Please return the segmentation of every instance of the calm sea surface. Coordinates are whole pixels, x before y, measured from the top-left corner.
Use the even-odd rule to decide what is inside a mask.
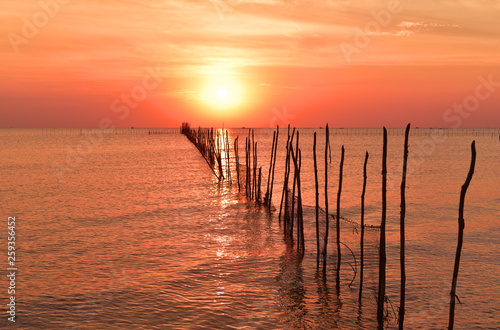
[[[382,131],[378,129],[331,130],[332,161],[329,165],[329,213],[336,213],[340,148],[345,145],[344,185],[342,194],[341,215],[353,222],[341,221],[343,249],[340,290],[335,288],[335,235],[331,235],[327,274],[316,270],[314,203],[313,129],[300,129],[303,197],[305,208],[306,253],[302,261],[284,240],[277,213],[270,214],[238,193],[237,184],[218,183],[205,161],[191,143],[175,129],[157,130],[149,134],[148,130],[84,131],[78,129],[30,130],[0,129],[0,191],[4,229],[0,229],[0,243],[7,251],[7,218],[16,216],[16,326],[20,328],[73,329],[198,329],[376,329],[377,249],[379,230],[367,228],[365,276],[363,300],[358,304],[359,276],[360,201],[364,155],[369,151],[366,222],[372,225],[380,224]],[[407,201],[407,270],[406,329],[442,329],[447,327],[450,289],[456,245],[459,195],[470,165],[470,143],[476,139],[477,155],[476,169],[465,202],[465,237],[458,281],[458,295],[462,304],[456,304],[456,329],[499,329],[500,325],[500,154],[499,129],[445,131],[415,128],[411,133]],[[404,130],[392,128],[389,132],[387,246],[387,287],[389,318],[386,328],[394,328],[399,298],[399,190],[403,150]],[[265,192],[273,130],[259,128],[255,133]],[[283,181],[286,131],[281,130],[276,168],[273,204],[279,209]],[[323,192],[325,131],[317,129],[321,207],[325,205]],[[4,274],[0,283],[1,327],[7,326],[8,281]],[[230,130],[230,139],[240,136],[240,158],[244,160],[244,140],[248,130]],[[7,256],[4,252],[3,268],[6,275]],[[231,149],[231,161],[234,171],[234,155]]]

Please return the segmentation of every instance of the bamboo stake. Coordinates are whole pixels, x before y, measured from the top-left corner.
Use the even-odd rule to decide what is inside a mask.
[[[367,164],[369,156],[368,150],[365,156],[363,175],[363,186],[361,198],[361,229],[360,248],[361,254],[360,261],[361,259],[360,272],[360,279],[359,298],[359,302],[361,302],[363,286],[363,279],[364,257],[364,234],[365,230],[364,219],[365,194],[366,190],[367,174]]]
[[[286,236],[287,232],[289,223],[289,197],[288,199],[289,193],[289,189],[288,184],[290,172],[290,164],[289,160],[290,154],[290,141],[287,146],[287,153],[285,167],[286,172],[285,173],[285,181],[284,202],[284,233]]]
[[[262,167],[263,166],[259,167],[259,189],[257,191],[257,203],[260,203],[261,202],[262,194],[260,189],[260,185],[262,181]]]
[[[336,281],[337,289],[340,284],[340,277],[341,257],[340,234],[340,202],[342,187],[343,174],[344,154],[344,146],[342,146],[341,153],[341,157],[339,175],[339,184],[337,198],[337,204],[336,223],[337,245],[337,258]]]
[[[247,145],[248,151],[248,159],[247,178],[248,194],[248,198],[252,199],[251,198],[252,194],[251,177],[251,138],[250,140],[251,134],[249,129],[248,142],[248,147]]]
[[[234,145],[235,147],[234,152],[236,156],[236,174],[238,181],[238,192],[241,192],[240,177],[240,149],[239,145],[240,141],[240,137],[238,136],[237,136],[235,141],[234,139]]]
[[[247,180],[246,184],[248,192],[248,193],[247,197],[251,199],[251,192],[252,194],[251,187],[251,160],[250,162],[251,156],[250,148],[251,142],[250,138],[251,136],[251,131],[249,128],[249,131],[247,139],[247,167],[246,180]]]
[[[280,206],[279,219],[280,224],[281,222],[281,218],[284,201],[287,188],[287,183],[286,179],[287,173],[287,160],[285,160],[285,171],[283,185],[282,196]],[[286,157],[288,157],[288,149],[290,138],[290,125],[288,125],[288,136],[286,146]]]
[[[387,173],[387,131],[385,127],[383,129],[383,146],[382,169],[382,214],[380,234],[379,270],[379,282],[378,289],[377,312],[377,318],[379,327],[383,327],[384,319],[384,305],[385,297],[386,275],[386,239],[385,235],[386,219],[386,195]]]
[[[292,145],[291,150],[291,159],[294,165],[294,169],[293,174],[294,174],[293,179],[292,186],[291,213],[289,223],[289,230],[288,234],[293,240],[293,232],[295,217],[295,199],[296,183],[297,169],[295,165],[295,153]]]
[[[292,192],[292,210],[290,226],[290,231],[289,235],[293,238],[293,233],[295,217],[295,195],[297,183],[298,168],[297,165],[297,157],[299,142],[299,133],[297,130],[296,146],[295,151],[294,153],[293,147],[293,145],[291,149],[294,166],[294,178]],[[297,212],[298,214],[298,210],[297,208]],[[298,227],[297,225],[297,229],[298,231]]]
[[[301,151],[299,148],[298,153],[298,231],[300,235],[297,240],[300,242],[300,250],[303,256],[305,249],[304,231],[303,224],[303,209],[302,204],[301,183],[300,175],[301,169]]]
[[[314,160],[315,185],[315,202],[316,200],[315,209],[316,231],[316,235],[317,255],[317,268],[319,265],[320,250],[319,231],[319,205],[318,176],[317,165],[316,144],[316,132],[314,132],[313,152]]]
[[[248,199],[249,195],[249,191],[248,178],[249,174],[248,169],[249,168],[248,163],[248,139],[246,136],[245,141],[245,167],[246,171],[245,182],[245,190],[246,196]]]
[[[252,186],[252,190],[253,194],[252,195],[252,199],[255,200],[256,198],[256,184],[257,186],[256,177],[256,171],[257,167],[256,158],[256,144],[254,140],[254,131],[252,128],[252,147],[253,165],[253,169]]]
[[[456,294],[456,290],[459,268],[460,263],[461,253],[463,242],[463,237],[465,224],[464,215],[464,211],[465,195],[473,175],[475,167],[476,155],[475,141],[473,141],[471,145],[471,162],[469,172],[466,179],[465,183],[462,185],[460,197],[458,223],[459,227],[458,236],[458,240],[455,259],[454,269],[452,281],[452,285],[450,293],[450,305],[449,320],[448,329],[452,330],[454,326],[454,318]]]
[[[284,228],[286,234],[288,233],[288,229],[290,225],[290,220],[289,203],[289,188],[288,190],[289,179],[291,167],[290,163],[291,157],[291,153],[295,131],[295,128],[294,128],[291,135],[289,144],[288,144],[287,148],[286,169],[287,169],[286,176],[286,180],[285,185],[286,183],[285,201],[284,203],[285,207]],[[293,213],[293,207],[292,209],[292,215]]]
[[[230,163],[230,152],[229,141],[228,132],[226,129],[225,134],[226,132],[225,140],[225,144],[227,168],[227,177],[230,183],[232,184],[231,170]]]
[[[272,168],[274,151],[274,146],[276,137],[276,133],[274,130],[273,135],[273,139],[271,151],[270,163],[268,176],[266,193],[265,198],[265,203],[269,208],[270,211],[270,206],[268,202],[269,198],[270,189],[271,177]]]
[[[329,128],[327,123],[325,134],[326,134],[325,155],[325,201],[326,223],[326,227],[324,243],[323,250],[323,269],[325,272],[326,268],[326,258],[327,252],[328,234],[329,230],[328,197],[328,157],[329,143],[330,145],[329,138]]]
[[[271,211],[272,203],[273,188],[274,180],[275,167],[277,151],[279,134],[279,126],[277,126],[276,133],[276,140],[274,148],[274,156],[272,168],[272,174],[270,191],[268,203],[269,203],[269,211]]]
[[[405,289],[406,281],[405,258],[405,220],[406,206],[405,195],[406,181],[407,169],[408,151],[408,147],[409,133],[411,124],[408,124],[405,131],[404,154],[403,167],[401,187],[401,200],[400,223],[400,271],[401,275],[400,283],[401,281],[400,296],[399,321],[398,320],[400,330],[403,330],[404,326],[405,306]]]
[[[236,163],[237,180],[238,184],[238,192],[242,191],[241,190],[240,183],[240,177],[239,158],[239,152],[238,147],[239,141],[239,137],[238,135],[234,141],[234,148]]]

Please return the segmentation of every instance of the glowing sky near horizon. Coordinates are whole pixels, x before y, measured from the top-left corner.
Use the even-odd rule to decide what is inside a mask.
[[[327,122],[334,127],[402,127],[408,123],[423,127],[500,127],[500,1],[487,0],[397,1],[318,0],[308,1],[289,0],[135,1],[22,0],[0,4],[0,127],[98,127],[103,119],[109,119],[116,127],[175,127],[185,120],[196,126],[261,127],[292,125],[302,127],[324,126]]]

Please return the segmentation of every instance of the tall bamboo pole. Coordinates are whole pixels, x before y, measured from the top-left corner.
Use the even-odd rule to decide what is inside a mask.
[[[301,171],[301,151],[302,150],[298,149],[298,231],[299,235],[298,236],[298,240],[300,243],[300,250],[303,254],[305,250],[304,230],[303,221],[303,209],[302,204],[301,183],[300,175]]]
[[[377,312],[377,318],[379,326],[383,328],[384,318],[384,303],[385,299],[386,277],[386,238],[385,234],[386,222],[386,206],[387,164],[387,131],[385,127],[383,129],[383,146],[382,169],[382,215],[380,233],[380,241],[379,264],[379,282],[378,289]]]
[[[274,146],[276,137],[276,133],[274,130],[273,135],[273,140],[271,149],[271,153],[269,170],[268,174],[267,187],[265,196],[264,201],[265,203],[269,208],[270,211],[270,206],[268,202],[269,198],[270,190],[271,176],[273,160],[274,150]]]
[[[248,163],[249,159],[248,153],[249,155],[248,146],[248,139],[246,136],[245,141],[245,182],[245,189],[247,199],[249,196],[249,183],[248,185],[249,179],[248,181],[249,173],[249,167]]]
[[[269,211],[271,211],[272,203],[273,188],[274,180],[275,167],[277,150],[278,143],[279,137],[279,126],[277,126],[276,131],[276,139],[274,149],[274,156],[272,168],[272,174],[270,190],[268,204],[269,202]]]
[[[361,227],[360,250],[360,264],[361,262],[360,269],[360,279],[359,298],[359,302],[361,302],[363,286],[363,282],[364,260],[364,234],[365,230],[364,217],[365,197],[367,177],[367,164],[369,156],[368,150],[365,156],[363,175],[363,186],[361,198]]]
[[[325,136],[326,141],[325,146],[325,201],[326,223],[325,227],[326,226],[324,243],[323,248],[323,269],[325,272],[326,268],[326,262],[327,248],[329,228],[329,224],[328,195],[328,157],[329,143],[330,145],[329,138],[329,128],[327,123],[325,131],[326,138]]]
[[[344,156],[344,146],[342,146],[341,155],[340,167],[339,174],[339,184],[337,198],[337,204],[336,221],[337,255],[336,283],[338,289],[340,282],[340,277],[341,257],[340,234],[340,203],[342,187],[343,172]]]
[[[285,171],[283,185],[282,196],[280,206],[279,219],[280,224],[281,222],[281,218],[284,201],[285,195],[287,188],[286,175],[287,177],[287,161],[285,161]],[[288,136],[286,146],[287,153],[286,151],[286,157],[288,157],[288,147],[290,139],[290,123],[288,126]]]
[[[454,317],[456,294],[456,290],[459,268],[460,263],[461,253],[463,242],[463,237],[465,224],[464,215],[464,211],[465,195],[473,175],[475,167],[476,156],[475,141],[473,141],[471,145],[471,162],[469,171],[465,182],[462,186],[461,190],[459,207],[458,228],[459,226],[458,235],[458,240],[455,259],[453,276],[452,281],[452,285],[450,293],[450,303],[449,320],[448,329],[452,330],[454,326]]]
[[[318,181],[317,160],[316,149],[317,139],[316,141],[317,135],[315,131],[314,133],[313,151],[314,161],[315,185],[315,209],[316,231],[316,235],[317,257],[317,267],[319,266],[320,250],[319,228],[319,192]]]
[[[400,297],[399,322],[399,329],[402,330],[404,329],[405,304],[405,291],[406,280],[405,257],[405,224],[406,204],[405,195],[406,181],[407,169],[408,151],[408,147],[409,133],[411,124],[408,124],[406,128],[405,134],[404,151],[404,155],[402,175],[401,190],[400,233],[400,271],[401,277],[400,282]]]
[[[240,182],[240,177],[239,158],[239,152],[238,147],[239,141],[239,137],[238,135],[234,141],[234,148],[236,164],[236,168],[238,185],[238,189],[239,193],[241,191]]]

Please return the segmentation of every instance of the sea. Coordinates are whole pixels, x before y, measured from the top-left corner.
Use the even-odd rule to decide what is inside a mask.
[[[330,128],[331,149],[325,148],[326,129],[299,128],[302,198],[304,210],[305,249],[303,256],[285,236],[279,216],[285,168],[287,128],[279,129],[271,211],[247,197],[237,181],[234,141],[238,136],[239,162],[245,162],[245,140],[250,135],[247,128],[228,129],[231,176],[219,181],[194,145],[176,128],[160,129],[131,128],[125,129],[0,129],[0,194],[2,203],[0,236],[2,275],[0,282],[0,326],[24,329],[376,329],[379,236],[382,210],[382,128],[356,129]],[[469,172],[472,141],[477,151],[475,170],[465,198],[465,230],[458,278],[455,329],[500,329],[500,129],[410,129],[406,195],[406,304],[405,329],[445,329],[448,325],[451,286],[458,236],[458,209],[461,188]],[[396,329],[400,290],[400,192],[404,147],[404,129],[390,128],[388,134],[387,232],[386,329]],[[313,144],[316,133],[320,216],[325,219],[325,168],[328,175],[328,214],[337,214],[341,149],[345,148],[340,201],[341,254],[340,285],[336,287],[336,223],[331,216],[326,267],[318,266],[315,221],[315,178]],[[254,129],[258,167],[262,167],[262,192],[267,190],[274,128]],[[365,153],[369,152],[365,201],[365,233],[363,293],[359,300],[360,275],[361,199]]]

